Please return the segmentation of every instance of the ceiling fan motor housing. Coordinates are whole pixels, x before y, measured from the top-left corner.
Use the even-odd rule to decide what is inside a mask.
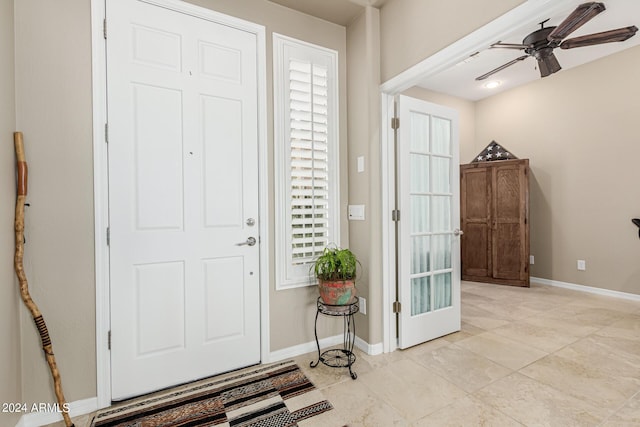
[[[536,51],[547,47],[552,50],[559,45],[551,41],[546,37],[557,27],[553,26],[552,27],[548,27],[537,30],[525,37],[522,44],[530,47],[524,50],[525,52],[531,55],[534,55]]]
[[[528,35],[523,41],[523,45],[530,46],[524,50],[528,54],[532,56],[538,61],[538,65],[541,77],[546,77],[560,70],[561,67],[552,51],[558,46],[558,43],[548,39],[548,35],[557,27],[544,27]]]

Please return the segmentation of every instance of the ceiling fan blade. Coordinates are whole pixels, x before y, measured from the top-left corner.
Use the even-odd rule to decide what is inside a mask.
[[[533,46],[521,44],[504,43],[500,42],[496,42],[489,47],[492,48],[503,48],[514,49],[523,50],[531,47]]]
[[[597,2],[588,2],[580,5],[560,24],[546,37],[549,41],[558,43],[581,26],[606,9],[603,3]]]
[[[517,58],[509,62],[504,64],[497,68],[487,73],[476,78],[475,80],[479,81],[483,80],[496,73],[512,65],[529,57],[529,55],[524,55],[522,56]]]
[[[636,26],[630,26],[613,30],[581,36],[566,40],[559,45],[563,49],[569,49],[612,42],[622,42],[632,37],[637,33],[638,29]]]
[[[542,58],[538,58],[538,64],[540,73],[543,78],[548,76],[562,69],[557,59],[553,53]]]

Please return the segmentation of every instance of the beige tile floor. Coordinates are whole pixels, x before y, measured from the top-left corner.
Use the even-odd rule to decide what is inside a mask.
[[[640,426],[640,303],[594,295],[535,284],[530,289],[466,282],[462,282],[462,331],[409,349],[372,357],[358,351],[354,370],[359,376],[354,382],[343,369],[334,369],[321,365],[312,370],[308,364],[318,356],[312,353],[297,357],[296,362],[335,408],[330,417],[322,417],[322,424],[311,419],[300,424],[310,426],[488,426]],[[87,426],[91,416],[75,419],[77,427]]]
[[[309,354],[295,359],[304,371],[334,405],[336,418],[352,426],[640,426],[640,303],[605,297],[535,284],[530,289],[462,282],[462,331],[406,350],[378,356],[369,356],[360,352],[354,368],[359,378],[354,381],[342,371],[321,366],[311,370],[307,363],[317,355]]]

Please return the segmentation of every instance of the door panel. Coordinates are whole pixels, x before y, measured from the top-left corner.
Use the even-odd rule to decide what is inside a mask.
[[[520,234],[520,225],[512,223],[502,223],[497,226],[494,235],[494,246],[495,248],[494,255],[496,259],[494,263],[494,277],[505,279],[519,279],[521,267],[521,246],[519,234]]]
[[[139,84],[132,84],[132,114],[135,120],[132,136],[132,142],[135,155],[134,159],[135,185],[136,229],[141,230],[167,229],[183,230],[184,194],[183,166],[182,159],[183,148],[182,139],[182,112],[183,108],[181,91],[170,88],[163,88]]]
[[[112,400],[122,399],[260,362],[259,246],[237,246],[251,236],[258,239],[257,226],[246,225],[247,218],[258,219],[257,42],[255,34],[136,0],[106,1],[108,28],[107,65],[109,133],[109,178],[111,329]]]
[[[244,312],[243,277],[244,266],[242,257],[222,257],[214,259],[204,260],[203,264],[205,275],[206,326],[205,341],[210,344],[216,341],[222,341],[230,338],[242,336],[245,328],[243,310]],[[235,318],[239,321],[231,322],[226,320]],[[236,284],[236,286],[229,286],[229,282]]]
[[[526,265],[523,265],[523,254],[525,249],[523,245],[525,241],[524,230],[525,206],[522,192],[524,171],[519,165],[506,165],[493,168],[493,190],[492,199],[494,204],[495,228],[493,235],[493,252],[492,256],[493,272],[493,277],[501,279],[520,280],[525,279],[525,271]]]
[[[136,328],[136,334],[139,338],[136,354],[137,357],[148,357],[158,353],[185,348],[184,322],[185,318],[184,307],[185,284],[184,279],[184,262],[171,262],[140,265],[134,265],[135,279],[135,310],[139,315],[134,324]]]
[[[206,227],[241,227],[243,206],[242,191],[243,182],[242,155],[242,103],[237,100],[231,100],[218,97],[202,96],[201,103],[203,122],[203,142],[204,172],[205,223]],[[219,202],[224,199],[224,203]]]
[[[456,111],[400,95],[398,102],[401,126],[398,131],[398,191],[400,203],[401,219],[398,226],[399,258],[399,281],[398,296],[402,307],[399,318],[399,347],[405,348],[460,330],[460,250],[458,237],[454,235],[454,228],[459,227],[458,126]]]
[[[465,234],[461,237],[465,243],[462,247],[462,277],[468,276],[483,277],[489,276],[491,271],[491,247],[490,243],[491,229],[491,175],[487,168],[464,168],[461,172],[462,187],[461,198],[461,214],[462,228]]]
[[[487,225],[482,223],[467,223],[467,225],[463,226],[464,232],[463,238],[468,242],[463,249],[462,260],[462,268],[463,276],[475,276],[486,277],[489,271],[490,249],[488,246],[488,237],[489,231]]]

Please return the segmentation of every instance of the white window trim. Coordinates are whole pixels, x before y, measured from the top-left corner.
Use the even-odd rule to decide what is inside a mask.
[[[291,253],[290,240],[286,237],[290,234],[286,211],[290,202],[289,195],[290,184],[288,154],[290,150],[284,142],[289,140],[288,88],[285,83],[288,70],[285,66],[285,61],[290,57],[288,53],[293,50],[302,50],[305,57],[311,57],[314,62],[326,64],[329,71],[328,139],[329,185],[330,203],[329,210],[330,220],[329,224],[331,243],[339,244],[340,240],[339,153],[339,127],[338,52],[334,50],[298,40],[273,32],[274,126],[275,208],[276,285],[276,290],[280,290],[315,285],[315,280],[309,272],[295,277],[288,277],[288,266],[291,261]]]

